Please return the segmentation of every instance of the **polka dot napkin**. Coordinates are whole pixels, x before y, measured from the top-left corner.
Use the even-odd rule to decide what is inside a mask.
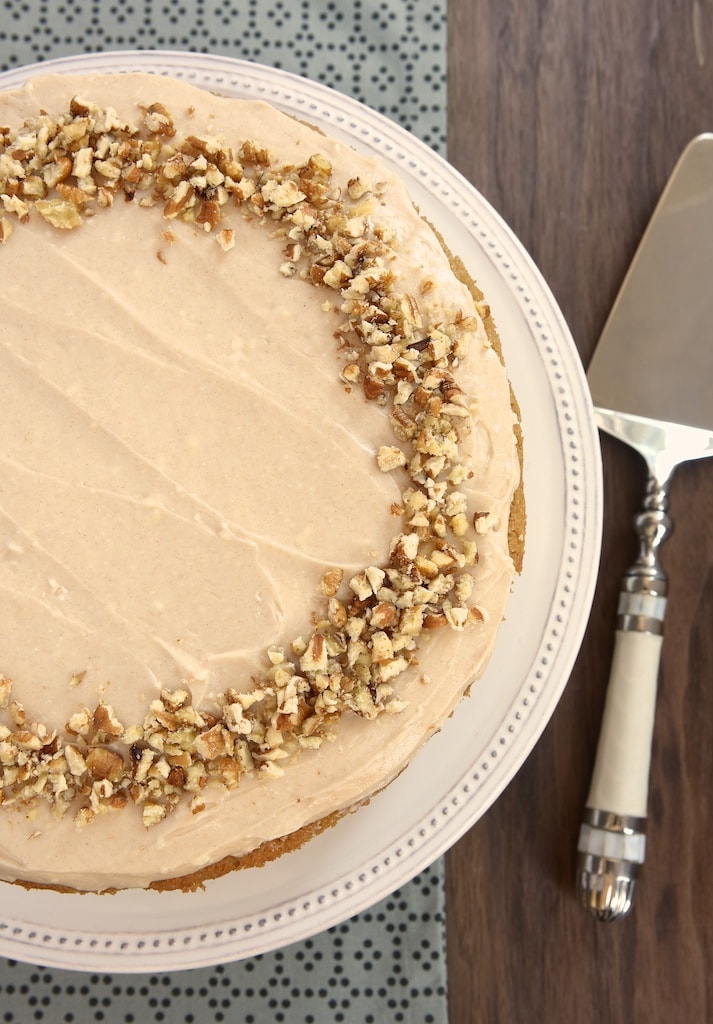
[[[296,73],[338,89],[395,120],[437,150],[445,151],[445,0],[239,0],[219,4],[213,0],[177,0],[122,2],[48,2],[0,0],[0,70],[68,55],[99,50],[143,49],[193,50],[248,59]]]
[[[374,1024],[443,1024],[447,1023],[442,867],[439,863],[369,910],[308,940],[242,962],[171,973],[106,975],[48,969],[0,959],[0,1021],[16,1024],[44,1021],[50,1024],[88,1024],[92,1022],[152,1024],[208,1024],[215,1021],[236,1024]]]
[[[8,1024],[118,1022],[205,1024],[224,1021],[239,1024],[392,1024],[447,1024],[443,865],[441,860],[385,900],[341,925],[294,945],[238,963],[172,973],[103,975],[53,969],[0,959],[0,1021]],[[207,52],[253,60],[300,74],[348,94],[406,127],[437,151],[445,152],[445,0],[235,0],[219,4],[214,0],[137,0],[133,3],[75,0],[60,3],[0,0],[0,70],[84,52],[129,49],[165,49]]]

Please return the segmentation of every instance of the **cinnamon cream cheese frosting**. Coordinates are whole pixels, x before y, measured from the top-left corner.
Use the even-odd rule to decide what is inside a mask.
[[[225,99],[169,78],[131,75],[37,77],[20,90],[0,94],[0,374],[3,398],[0,461],[0,877],[7,881],[91,891],[170,884],[188,888],[232,867],[263,862],[367,799],[399,773],[481,674],[493,648],[523,544],[515,406],[484,303],[415,209],[401,180],[384,165],[262,103]]]

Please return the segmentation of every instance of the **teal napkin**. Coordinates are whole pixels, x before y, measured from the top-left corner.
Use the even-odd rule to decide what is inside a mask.
[[[3,2],[0,20],[0,70],[84,52],[135,49],[191,50],[241,58],[284,69],[328,85],[351,96],[403,125],[437,151],[446,152],[446,0],[238,0],[230,5],[196,0],[182,4],[176,2],[106,5],[99,1],[68,5],[63,12],[46,1]]]
[[[29,1024],[33,1021],[118,1024],[122,1022],[200,1024],[225,1021],[234,1024],[395,1024],[447,1024],[445,929],[442,860],[390,896],[338,926],[277,951],[232,964],[168,973],[140,974],[95,974],[38,967],[0,958],[0,1019],[11,1024]]]
[[[135,1022],[266,1024],[391,1024],[448,1024],[445,939],[444,864],[442,859],[371,909],[312,938],[242,962],[171,973],[102,975],[33,966],[0,958],[0,1004],[3,1022],[25,1024],[34,1021],[73,1024]],[[106,5],[98,1],[68,6],[61,16],[49,2],[4,2],[0,24],[0,70],[95,50],[164,49],[207,52],[252,60],[299,74],[344,92],[401,124],[437,151],[446,152],[446,0],[311,0],[299,3],[259,0],[223,5],[213,3]]]

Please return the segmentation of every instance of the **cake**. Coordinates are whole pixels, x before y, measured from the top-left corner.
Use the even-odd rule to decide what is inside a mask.
[[[524,523],[517,410],[487,304],[464,268],[415,209],[402,180],[379,158],[364,154],[261,102],[223,98],[177,80],[144,74],[35,77],[25,87],[0,94],[0,219],[2,411],[0,499],[0,879],[29,886],[102,892],[145,887],[190,889],[235,868],[259,865],[294,848],[368,800],[399,774],[480,677],[492,651],[523,550]]]

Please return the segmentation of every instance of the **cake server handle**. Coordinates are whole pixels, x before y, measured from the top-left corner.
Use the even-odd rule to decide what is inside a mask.
[[[650,475],[643,511],[633,520],[640,545],[637,559],[624,576],[619,599],[615,645],[593,775],[579,835],[576,884],[582,905],[601,921],[613,921],[626,915],[631,910],[638,876],[645,857],[645,829],[654,716],[667,593],[667,578],[658,560],[659,547],[670,534],[673,525],[667,514],[667,488]]]

